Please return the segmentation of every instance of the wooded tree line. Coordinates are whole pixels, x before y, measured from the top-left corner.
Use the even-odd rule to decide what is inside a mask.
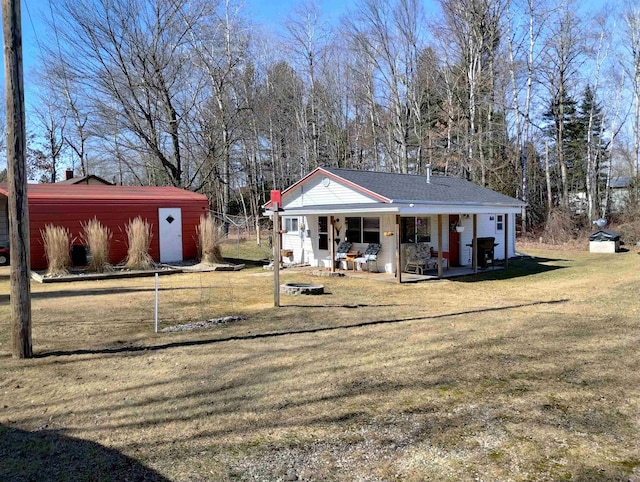
[[[434,171],[463,177],[530,203],[522,224],[525,229],[540,225],[553,207],[568,207],[577,193],[584,193],[590,220],[606,214],[609,180],[618,175],[637,176],[640,159],[640,7],[630,1],[601,12],[580,11],[580,3],[566,0],[438,0],[439,12],[428,17],[420,0],[357,0],[340,22],[327,23],[319,6],[311,2],[298,5],[283,22],[277,33],[263,31],[234,1],[176,0],[64,0],[49,3],[50,27],[38,71],[40,98],[30,117],[32,168],[48,182],[58,180],[64,167],[73,167],[77,174],[97,174],[121,184],[173,185],[207,194],[214,212],[258,217],[271,188],[283,189],[318,166],[325,166],[422,174],[430,164]]]

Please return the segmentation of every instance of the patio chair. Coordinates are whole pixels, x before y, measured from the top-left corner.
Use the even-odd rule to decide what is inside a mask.
[[[354,259],[354,263],[359,266],[363,264],[367,265],[367,271],[371,272],[371,267],[370,269],[369,263],[373,262],[376,266],[376,272],[378,271],[377,262],[377,256],[382,246],[378,243],[370,243],[365,251],[363,256]]]
[[[438,265],[437,260],[431,257],[431,250],[428,244],[421,243],[417,245],[410,245],[406,247],[406,258],[404,272],[418,274],[422,275],[424,270],[437,268]]]
[[[335,257],[337,262],[344,262],[345,268],[347,270],[347,264],[346,259],[347,253],[349,253],[352,247],[352,243],[348,241],[344,241],[340,243],[335,252]]]

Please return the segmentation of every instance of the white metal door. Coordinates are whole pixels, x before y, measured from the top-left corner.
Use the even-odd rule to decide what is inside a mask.
[[[181,208],[159,208],[159,235],[160,257],[160,262],[171,262],[183,260],[182,242],[182,231]]]

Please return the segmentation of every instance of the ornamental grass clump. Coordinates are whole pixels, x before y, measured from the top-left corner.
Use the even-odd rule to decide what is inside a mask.
[[[68,229],[60,226],[56,226],[52,224],[47,224],[44,230],[41,230],[41,235],[43,240],[46,258],[48,264],[47,275],[61,275],[68,274],[68,269],[70,262],[70,254],[71,236]]]
[[[113,269],[109,261],[109,244],[112,237],[112,233],[107,227],[103,225],[95,217],[82,225],[83,231],[81,237],[85,245],[89,247],[91,255],[89,262],[87,266],[87,271],[99,273],[112,271]]]
[[[198,248],[201,262],[207,264],[217,264],[222,262],[223,260],[220,247],[220,230],[214,221],[212,216],[209,214],[207,215],[201,215],[199,224],[196,229],[198,240]]]
[[[139,216],[134,219],[129,221],[126,230],[128,241],[128,250],[125,268],[136,270],[146,270],[154,268],[155,265],[149,253],[149,249],[151,240],[151,225]]]

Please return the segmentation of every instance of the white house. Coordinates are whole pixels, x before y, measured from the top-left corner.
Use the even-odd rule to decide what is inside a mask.
[[[515,217],[526,203],[459,178],[430,175],[424,176],[330,168],[318,168],[282,192],[280,206],[282,236],[281,243],[283,250],[289,251],[293,262],[334,269],[335,249],[341,241],[348,240],[353,244],[353,251],[364,252],[370,242],[382,245],[377,257],[377,270],[396,274],[399,281],[406,262],[406,246],[427,244],[435,253],[439,276],[445,266],[463,266],[478,267],[477,251],[473,249],[474,241],[480,238],[495,238],[494,259],[498,260],[515,255]],[[272,215],[270,202],[265,205],[267,215]]]

